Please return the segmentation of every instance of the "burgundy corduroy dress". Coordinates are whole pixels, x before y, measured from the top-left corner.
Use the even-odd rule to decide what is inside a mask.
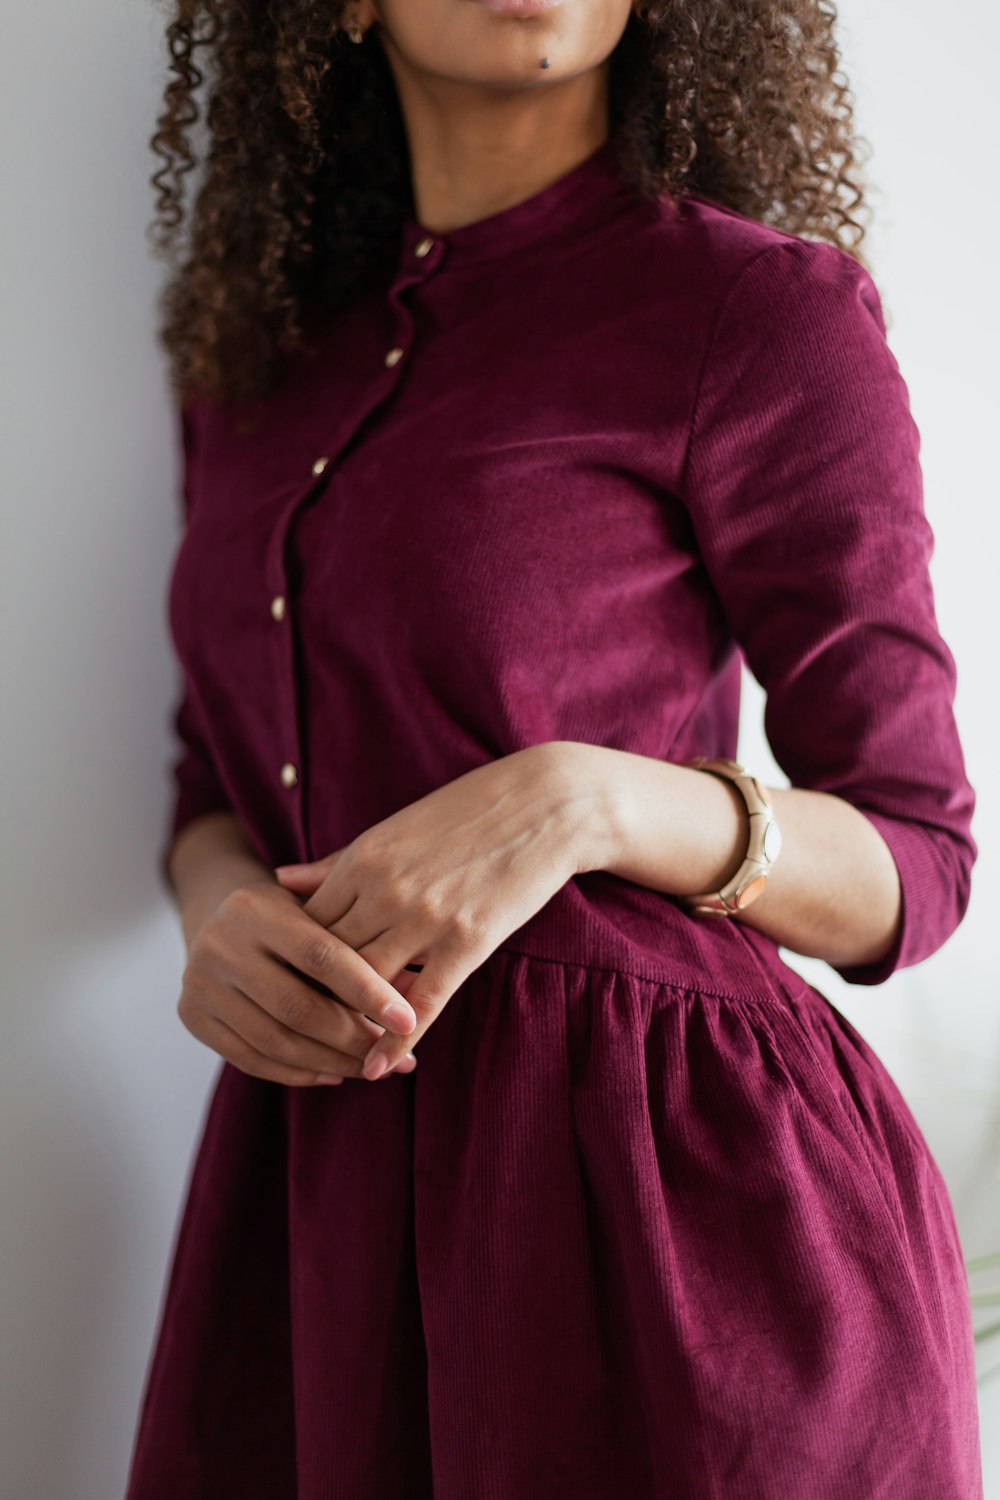
[[[268,865],[317,858],[471,767],[543,740],[584,740],[668,760],[737,752],[740,653],[767,693],[765,730],[790,784],[847,798],[885,835],[904,889],[900,939],[884,962],[838,970],[851,983],[873,986],[938,950],[964,917],[977,849],[970,830],[974,800],[953,715],[956,665],[936,626],[916,431],[872,279],[845,252],[765,227],[704,198],[644,203],[620,173],[611,141],[526,201],[440,236],[407,219],[391,283],[317,326],[316,345],[241,425],[234,410],[201,398],[183,412],[185,528],[171,583],[168,615],[184,678],[171,835],[204,811],[233,808]],[[192,1167],[137,1427],[126,1500],[874,1500],[977,1500],[982,1495],[969,1295],[950,1197],[923,1135],[887,1070],[852,1025],[745,920],[700,921],[670,896],[596,870],[572,879],[473,973],[418,1045],[415,1072],[333,1088],[288,1088],[221,1065]]]

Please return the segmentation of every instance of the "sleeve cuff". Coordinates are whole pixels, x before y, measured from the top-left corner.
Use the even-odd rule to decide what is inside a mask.
[[[953,840],[946,840],[952,857],[943,856],[940,836],[920,823],[901,819],[865,808],[859,808],[883,836],[893,856],[899,873],[902,897],[902,910],[897,933],[891,948],[881,960],[857,965],[830,965],[847,983],[865,986],[881,984],[899,969],[912,966],[939,949],[961,920],[968,901],[968,880],[956,883]],[[942,892],[950,889],[956,892],[954,903],[942,900]]]

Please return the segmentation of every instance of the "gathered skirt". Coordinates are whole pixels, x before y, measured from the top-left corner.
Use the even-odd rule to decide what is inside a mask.
[[[971,1309],[961,1247],[946,1185],[910,1110],[877,1055],[832,1003],[803,980],[741,1000],[594,965],[559,962],[500,947],[469,977],[419,1043],[414,1073],[301,1089],[252,1078],[224,1062],[209,1100],[178,1226],[140,1409],[124,1500],[549,1500],[945,1500],[982,1500]]]

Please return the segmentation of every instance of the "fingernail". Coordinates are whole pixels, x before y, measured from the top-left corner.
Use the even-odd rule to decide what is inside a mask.
[[[334,1075],[317,1075],[316,1082],[322,1084],[327,1084],[336,1085],[343,1083],[343,1077]]]
[[[304,868],[303,864],[289,864],[278,866],[273,868],[275,874],[279,874]]]
[[[382,1023],[391,1025],[395,1023],[400,1024],[405,1023],[408,1030],[412,1029],[415,1019],[415,1014],[409,1005],[401,1001],[389,1001],[382,1013]]]
[[[388,1060],[384,1052],[374,1052],[367,1056],[363,1065],[363,1075],[370,1081],[375,1081],[384,1073],[388,1065]]]

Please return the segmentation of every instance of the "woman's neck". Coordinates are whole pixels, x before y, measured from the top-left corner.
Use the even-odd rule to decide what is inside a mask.
[[[391,45],[385,47],[393,70],[407,135],[416,218],[430,231],[441,234],[518,203],[565,174],[596,150],[608,136],[607,67],[593,69],[544,89],[501,91],[413,73]]]

